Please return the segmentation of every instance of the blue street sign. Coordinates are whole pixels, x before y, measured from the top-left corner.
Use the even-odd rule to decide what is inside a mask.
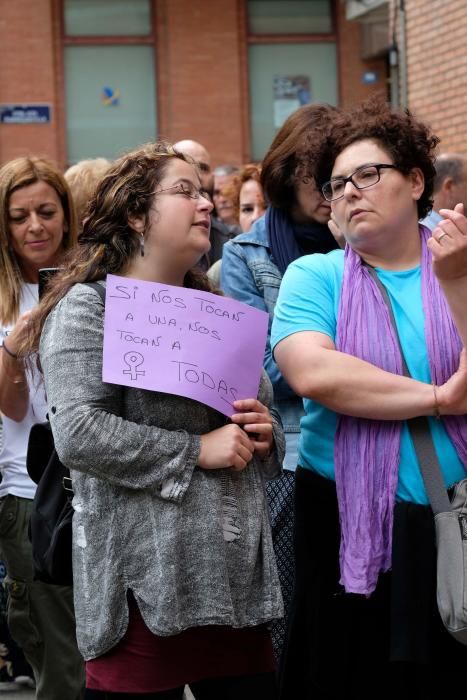
[[[51,122],[51,106],[46,104],[22,105],[0,104],[0,124],[47,124]]]

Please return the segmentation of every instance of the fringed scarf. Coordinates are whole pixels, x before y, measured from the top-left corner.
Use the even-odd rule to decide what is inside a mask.
[[[266,212],[265,219],[271,251],[272,259],[283,275],[289,264],[303,255],[315,253],[326,253],[338,247],[337,243],[326,225],[315,222],[310,222],[305,225],[295,224],[286,213],[273,207],[269,207]]]
[[[342,584],[348,592],[369,594],[375,589],[379,573],[389,570],[391,563],[393,514],[400,456],[401,421],[382,421],[357,418],[341,415],[338,422],[335,444],[335,473],[341,526],[340,565]],[[403,374],[400,350],[385,301],[360,256],[347,245],[345,253],[344,274],[337,322],[336,345],[338,350],[363,359],[378,367],[396,374]],[[447,303],[432,269],[431,256],[426,243],[431,234],[427,228],[420,226],[422,248],[421,265],[422,300],[425,319],[425,334],[432,380],[438,385],[442,384],[457,370],[462,344],[451,317]],[[467,469],[467,416],[445,416],[442,421],[462,463]]]

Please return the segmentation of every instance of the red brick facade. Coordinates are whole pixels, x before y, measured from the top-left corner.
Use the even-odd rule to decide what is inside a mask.
[[[211,151],[214,163],[228,162],[241,163],[250,159],[246,7],[246,0],[152,0],[155,25],[158,101],[157,107],[159,135],[173,141],[190,137],[205,143]],[[63,44],[61,14],[61,0],[16,0],[2,3],[0,23],[1,68],[0,75],[0,102],[17,104],[50,103],[52,107],[52,123],[43,125],[0,125],[0,162],[23,154],[36,153],[47,155],[65,167],[67,159],[66,150],[62,54]],[[339,0],[335,0],[338,71],[337,81],[340,104],[346,106],[363,98],[372,91],[385,89],[385,61],[367,62],[360,59],[360,24],[345,21],[345,7]],[[362,74],[368,70],[377,70],[381,80],[374,86],[362,85]]]
[[[51,0],[19,0],[15,2],[1,2],[0,29],[1,63],[0,72],[0,103],[51,103],[53,112],[52,123],[48,125],[0,125],[0,158],[2,162],[17,156],[32,153],[44,155],[61,160],[60,137],[62,126],[56,111],[57,104],[62,101],[62,95],[56,95],[56,41]]]
[[[338,10],[337,26],[338,30],[338,55],[340,106],[348,107],[362,101],[375,91],[387,95],[386,59],[384,58],[363,61],[360,57],[362,27],[359,22],[348,22],[345,18],[346,9],[344,3],[338,2],[337,6]],[[368,86],[362,82],[362,74],[367,71],[374,71],[379,77],[379,82]]]
[[[467,27],[467,8],[465,0],[445,0],[441,3],[430,0],[406,0],[407,89],[408,105],[419,117],[429,123],[437,135],[441,138],[440,151],[455,151],[467,153],[467,51],[466,45]],[[393,7],[396,0],[391,0]]]

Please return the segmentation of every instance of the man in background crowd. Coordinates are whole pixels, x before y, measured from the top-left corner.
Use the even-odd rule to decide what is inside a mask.
[[[211,157],[209,152],[203,145],[196,141],[189,139],[185,139],[175,143],[174,148],[182,153],[191,157],[197,163],[200,173],[201,184],[212,200],[216,205],[216,180],[219,184],[218,176],[215,174],[218,168],[212,174],[211,167]],[[211,249],[208,254],[204,257],[200,263],[203,268],[207,270],[210,266],[222,257],[222,249],[224,244],[240,231],[238,230],[232,231],[219,217],[211,214],[211,231],[210,235]]]
[[[443,219],[439,213],[440,209],[454,209],[455,205],[459,203],[464,203],[464,212],[467,212],[467,157],[461,154],[451,153],[446,153],[439,156],[435,161],[436,175],[434,185],[434,202],[432,211],[421,222],[432,230]]]

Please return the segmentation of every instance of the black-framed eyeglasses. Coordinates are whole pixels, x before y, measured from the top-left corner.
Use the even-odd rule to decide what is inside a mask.
[[[322,186],[321,190],[324,197],[327,201],[333,201],[343,198],[346,184],[350,182],[358,189],[364,189],[372,186],[378,183],[381,177],[380,173],[381,169],[399,169],[395,164],[367,164],[359,167],[353,173],[347,177],[336,177],[332,178]]]

